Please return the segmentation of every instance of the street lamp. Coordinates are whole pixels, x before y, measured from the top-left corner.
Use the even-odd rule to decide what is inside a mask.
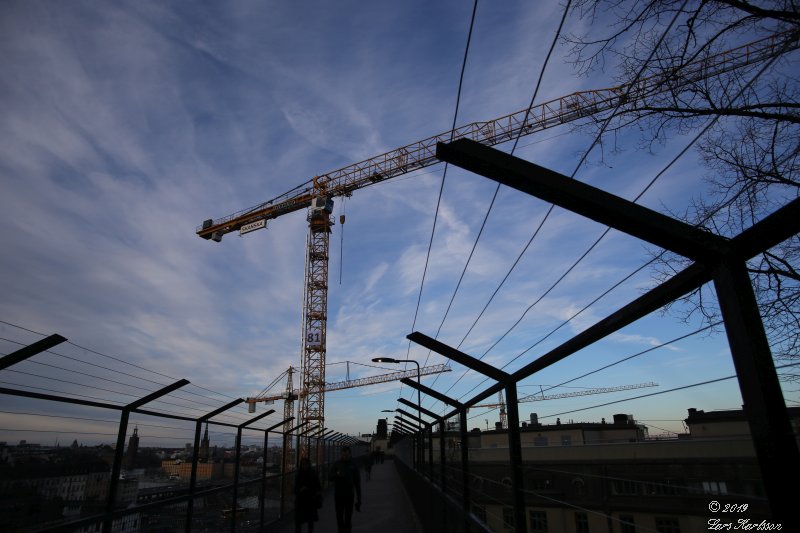
[[[403,359],[403,360],[385,357],[379,357],[377,358],[373,358],[371,362],[384,363],[388,363],[397,364],[405,362],[409,362],[415,364],[417,368],[417,377],[418,385],[421,385],[420,372],[421,372],[419,363],[415,360],[407,359]],[[419,387],[417,391],[418,400],[417,405],[419,409],[421,406],[421,393]],[[421,412],[418,408],[418,415],[421,420]]]
[[[381,363],[386,363],[397,364],[405,362],[407,363],[409,362],[415,364],[417,368],[417,379],[418,385],[421,385],[420,371],[420,367],[419,363],[415,360],[407,359],[398,359],[386,357],[378,357],[372,359],[372,362]],[[418,410],[418,418],[421,419],[421,395],[420,388],[417,388],[417,392],[418,400],[417,404]]]

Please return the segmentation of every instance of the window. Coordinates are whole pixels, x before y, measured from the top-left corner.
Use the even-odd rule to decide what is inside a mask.
[[[674,518],[655,517],[655,521],[656,531],[659,533],[680,533],[680,529],[678,520]]]
[[[632,515],[620,515],[620,533],[636,533],[636,530],[634,518]]]
[[[515,521],[514,520],[514,509],[511,507],[503,507],[503,524],[504,528],[509,529],[513,529]]]
[[[646,483],[645,490],[645,494],[671,496],[685,494],[687,490],[678,485],[673,484],[673,481],[669,480]]]
[[[723,494],[727,494],[727,489],[725,481],[705,481],[702,482],[703,492],[706,494],[712,494],[716,495]]]
[[[638,495],[638,483],[634,481],[628,480],[612,480],[612,493],[616,495]]]
[[[572,442],[572,440],[571,435],[562,435],[561,438],[561,442],[562,446],[570,446]]]
[[[586,489],[584,479],[575,477],[572,481],[573,493],[577,496],[581,496],[586,494]]]
[[[539,436],[534,439],[534,446],[548,446],[548,437],[544,436]]]
[[[590,533],[587,513],[583,512],[575,512],[575,519],[576,533]]]
[[[544,511],[536,511],[530,510],[529,513],[530,529],[531,533],[547,533],[548,529],[547,522],[547,513]]]

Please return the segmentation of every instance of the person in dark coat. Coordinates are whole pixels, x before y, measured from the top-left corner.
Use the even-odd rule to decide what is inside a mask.
[[[320,481],[315,470],[311,468],[311,461],[307,458],[302,458],[296,476],[294,489],[295,501],[295,533],[301,533],[302,525],[308,523],[308,533],[313,533],[314,527],[314,522],[318,521],[318,516],[317,509],[321,506],[322,490]]]
[[[361,501],[360,471],[351,458],[351,451],[349,447],[343,447],[341,451],[341,458],[332,465],[331,472],[331,479],[334,484],[334,496],[338,533],[351,533],[353,508],[360,513]]]
[[[366,481],[369,481],[371,478],[371,474],[373,463],[373,454],[366,454],[364,461],[364,467],[366,475]]]

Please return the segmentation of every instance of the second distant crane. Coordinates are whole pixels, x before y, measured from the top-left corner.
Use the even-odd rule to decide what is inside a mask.
[[[542,392],[522,397],[518,399],[518,403],[540,401],[607,393],[650,387],[655,387],[659,385],[655,381],[635,384],[597,388],[593,388],[577,391],[547,395]],[[507,428],[506,408],[506,404],[501,390],[498,394],[498,403],[488,404],[483,404],[472,406],[472,408],[481,408],[500,409],[500,424],[503,429]]]

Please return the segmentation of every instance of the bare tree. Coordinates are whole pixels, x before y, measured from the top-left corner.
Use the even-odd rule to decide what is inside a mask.
[[[711,194],[695,199],[680,218],[726,236],[735,235],[800,194],[800,81],[799,54],[795,52],[800,44],[800,3],[792,0],[649,0],[577,0],[572,11],[590,22],[587,34],[569,36],[576,68],[583,73],[606,68],[613,59],[620,83],[630,83],[654,74],[664,77],[663,89],[636,99],[613,114],[597,118],[593,124],[608,135],[637,128],[644,147],[650,147],[671,135],[699,133],[696,146],[707,168],[706,179]],[[800,346],[800,238],[796,236],[752,260],[748,265],[774,355],[779,359],[797,359]],[[775,42],[770,54],[743,68],[732,69],[712,78],[687,79],[682,75],[687,65],[752,41],[772,36]],[[684,319],[699,314],[710,324],[720,320],[715,298],[704,293],[705,287],[682,299],[689,306],[679,306]],[[659,253],[655,276],[661,280],[683,267],[686,259]],[[800,375],[792,371],[782,373],[782,379],[800,380]]]

